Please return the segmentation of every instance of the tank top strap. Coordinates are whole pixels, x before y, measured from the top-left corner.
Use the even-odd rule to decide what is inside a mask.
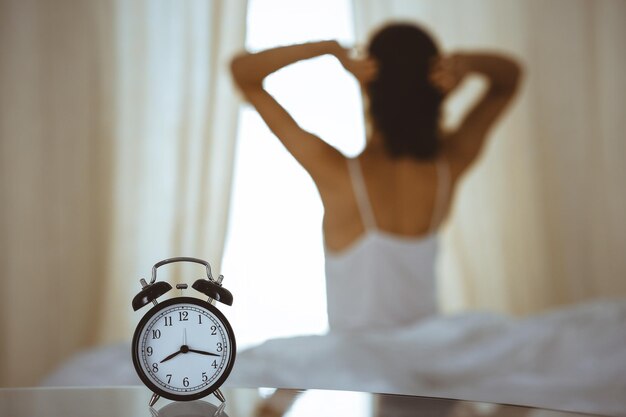
[[[355,158],[347,158],[350,177],[361,219],[366,230],[376,230],[376,222],[369,198],[359,160]]]
[[[435,205],[429,229],[431,233],[434,232],[444,218],[446,209],[448,203],[451,185],[451,176],[449,164],[444,157],[439,157],[436,162],[437,187],[435,199]]]

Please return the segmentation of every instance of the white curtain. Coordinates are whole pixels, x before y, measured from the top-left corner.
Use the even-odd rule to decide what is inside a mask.
[[[112,241],[116,243],[110,250],[109,277],[102,318],[102,335],[104,340],[115,340],[127,335],[134,323],[126,321],[127,327],[121,329],[120,324],[127,315],[127,302],[140,288],[138,281],[140,277],[148,278],[152,265],[159,260],[174,256],[191,256],[209,260],[215,273],[219,271],[226,229],[239,101],[232,85],[228,66],[230,58],[244,47],[246,2],[242,1],[163,1],[126,2],[120,0],[117,4],[117,117],[114,159],[118,162],[113,174]],[[188,273],[172,279],[189,280]],[[195,273],[200,274],[204,270],[196,265]]]
[[[475,0],[354,0],[357,40],[366,41],[369,32],[388,20],[414,21],[430,29],[439,40],[444,51],[473,48],[499,50],[513,54],[523,62],[526,72],[520,94],[492,134],[483,156],[474,169],[461,183],[452,214],[444,233],[444,248],[439,260],[440,299],[446,311],[476,308],[521,314],[596,297],[626,295],[626,161],[626,120],[623,116],[626,105],[626,47],[626,3],[619,0],[557,0],[553,1]],[[470,82],[446,109],[451,124],[458,120],[461,110],[474,96],[481,83]]]
[[[246,1],[154,1],[0,0],[0,233],[0,312],[6,319],[0,320],[0,386],[29,385],[77,350],[96,343],[129,339],[136,318],[130,306],[131,297],[139,290],[138,278],[148,276],[152,264],[164,257],[183,255],[209,259],[219,272],[228,207],[238,104],[228,74],[228,58],[244,44]]]

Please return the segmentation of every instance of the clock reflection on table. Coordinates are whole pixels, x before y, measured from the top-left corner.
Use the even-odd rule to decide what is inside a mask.
[[[213,396],[191,402],[159,402],[158,407],[151,407],[147,405],[152,392],[142,387],[117,387],[113,388],[42,388],[0,389],[0,417],[33,417],[37,416],[56,417],[211,417],[321,417],[325,416],[360,417],[488,417],[496,416],[529,417],[543,417],[590,416],[585,414],[520,406],[424,397],[345,391],[256,388],[228,388],[222,389],[227,402],[221,403]]]

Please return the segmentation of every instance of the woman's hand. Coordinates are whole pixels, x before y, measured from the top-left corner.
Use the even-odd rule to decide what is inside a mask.
[[[433,62],[430,74],[430,80],[433,85],[440,90],[443,95],[446,96],[458,86],[469,71],[467,66],[461,54],[453,54],[437,57]]]
[[[378,70],[378,65],[376,61],[370,58],[358,58],[351,56],[351,49],[342,48],[338,43],[334,54],[344,68],[354,76],[361,85],[366,85],[377,77]]]

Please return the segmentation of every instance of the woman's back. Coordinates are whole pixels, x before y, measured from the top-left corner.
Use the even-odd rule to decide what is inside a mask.
[[[447,209],[450,189],[450,179],[449,168],[444,158],[417,165],[411,161],[399,161],[388,166],[389,172],[380,173],[380,164],[373,165],[382,180],[369,185],[366,180],[361,158],[346,160],[352,191],[344,193],[344,209],[335,221],[340,222],[342,218],[349,225],[346,230],[362,230],[347,246],[340,249],[332,249],[325,234],[327,310],[331,330],[356,331],[405,325],[436,314],[435,262],[438,246],[438,240],[435,232]],[[373,201],[382,209],[378,213]],[[349,238],[350,232],[342,237]]]
[[[336,173],[334,183],[317,185],[325,207],[324,228],[325,244],[328,249],[338,252],[348,247],[365,233],[368,225],[374,225],[377,231],[406,238],[416,238],[427,235],[435,230],[444,218],[448,208],[453,182],[449,164],[444,155],[429,161],[418,161],[412,158],[394,159],[387,156],[382,149],[376,151],[376,146],[369,146],[357,159],[348,161],[340,172]]]

